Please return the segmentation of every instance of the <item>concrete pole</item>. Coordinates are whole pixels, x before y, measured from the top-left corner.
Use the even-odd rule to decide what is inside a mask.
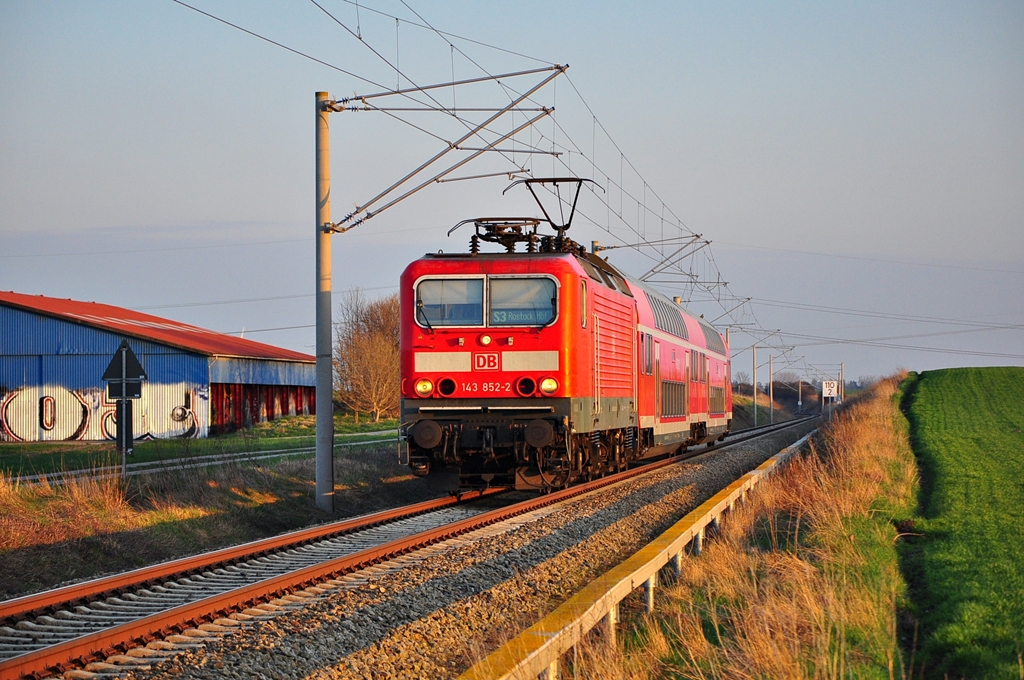
[[[757,418],[757,382],[756,378],[757,372],[756,349],[756,343],[752,347],[752,376],[753,398],[753,414],[754,426],[756,427],[758,423]]]
[[[613,604],[604,618],[606,641],[609,646],[613,648],[617,647],[617,626],[619,617],[618,604]]]
[[[844,364],[841,361],[839,390],[838,391],[840,404],[845,400],[845,375]]]
[[[650,613],[654,612],[655,602],[655,591],[657,584],[657,572],[648,578],[644,586],[644,590],[645,612]]]
[[[684,556],[682,550],[672,557],[672,566],[674,574],[677,579],[681,576],[682,572],[682,561]]]
[[[127,394],[126,363],[127,349],[122,346],[120,351],[121,357],[121,400],[120,404],[121,408],[120,416],[122,419],[120,430],[121,438],[120,442],[122,458],[122,479],[127,479],[127,466],[128,438],[133,437],[133,433],[129,432],[128,404]]]
[[[773,383],[774,382],[773,373],[773,355],[770,355],[769,360],[769,398],[770,420],[770,424],[773,424],[774,408]]]
[[[316,447],[315,479],[317,507],[332,514],[334,509],[333,444],[334,435],[333,412],[332,327],[332,266],[330,233],[327,226],[331,223],[330,200],[330,166],[329,109],[325,106],[330,94],[326,92],[317,92],[315,96],[316,132]]]

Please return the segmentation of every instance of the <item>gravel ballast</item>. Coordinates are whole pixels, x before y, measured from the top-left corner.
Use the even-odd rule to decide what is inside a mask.
[[[191,637],[192,645],[169,660],[128,671],[129,678],[423,678],[451,678],[568,598],[591,580],[626,558],[727,484],[811,430],[815,424],[809,423],[722,450],[700,462],[671,466],[606,489],[447,541],[389,564],[364,570],[234,617],[246,620],[229,635],[208,630],[206,638]]]

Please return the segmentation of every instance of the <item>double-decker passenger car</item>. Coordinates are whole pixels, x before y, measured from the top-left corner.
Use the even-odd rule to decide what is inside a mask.
[[[536,220],[481,220],[477,220],[470,254],[429,254],[409,265],[401,277],[401,408],[405,453],[414,472],[423,476],[436,466],[459,466],[461,487],[498,486],[547,490],[623,468],[628,462],[723,438],[731,426],[731,389],[728,347],[722,335],[704,320],[693,316],[673,301],[564,237],[564,227],[556,237],[536,237]],[[503,243],[507,253],[479,253],[480,239]],[[516,252],[518,242],[526,242],[526,252]]]

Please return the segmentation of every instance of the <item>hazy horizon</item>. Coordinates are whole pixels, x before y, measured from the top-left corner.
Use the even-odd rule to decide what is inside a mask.
[[[401,3],[334,1],[323,5],[417,82],[430,83],[543,66],[568,62],[567,76],[537,96],[537,104],[554,105],[557,124],[541,123],[535,142],[570,149],[559,158],[580,174],[620,172],[633,195],[658,196],[689,229],[712,241],[713,261],[701,261],[698,275],[720,273],[733,295],[749,298],[761,328],[777,330],[800,363],[786,370],[846,365],[847,378],[949,366],[1024,365],[1024,5],[1012,2],[821,5],[520,3],[510,12],[471,2],[412,7],[439,29],[517,53],[502,52],[452,37],[454,51],[437,35],[404,22],[413,18]],[[168,0],[151,4],[0,2],[0,289],[116,304],[309,353],[313,343],[313,92],[326,89],[339,98],[374,87],[283,50]],[[537,212],[522,197],[502,194],[507,178],[434,185],[349,233],[333,236],[335,293],[358,287],[373,295],[394,290],[405,264],[427,251],[465,249],[468,232],[444,233],[462,218]],[[332,200],[335,220],[441,149],[441,142],[376,112],[332,114]],[[396,73],[312,4],[235,4],[211,0],[194,6],[391,88],[399,83]],[[580,242],[626,243],[631,233],[593,195],[572,235]],[[637,275],[649,262],[625,249],[606,252],[614,263]],[[466,95],[460,106],[508,103],[496,88]],[[538,176],[561,170],[548,156],[520,156]],[[705,293],[689,305],[712,320],[725,310]],[[411,119],[447,140],[454,129],[426,117]],[[661,224],[646,212],[633,225],[654,239]],[[750,353],[739,354],[735,371],[750,371]],[[753,341],[737,330],[733,349],[743,350]],[[395,20],[373,14],[374,9],[404,17],[396,35]],[[627,214],[630,199],[608,195]],[[758,349],[759,363],[778,349]],[[599,136],[608,132],[623,156]],[[447,107],[453,94],[436,95]],[[643,180],[628,179],[631,165]]]

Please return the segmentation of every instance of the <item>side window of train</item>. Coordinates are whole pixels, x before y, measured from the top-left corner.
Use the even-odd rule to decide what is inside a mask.
[[[581,304],[581,326],[586,329],[587,326],[587,302],[588,304],[587,295],[587,282],[581,279],[581,298],[580,296]]]

